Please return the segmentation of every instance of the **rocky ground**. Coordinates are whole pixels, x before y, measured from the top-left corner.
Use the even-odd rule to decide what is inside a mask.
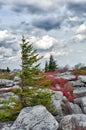
[[[52,96],[52,102],[51,107],[55,110],[52,116],[44,106],[39,106],[24,108],[20,113],[18,117],[15,122],[4,122],[6,123],[0,122],[0,130],[86,130],[86,76],[84,75],[85,76],[79,75],[76,79],[76,76],[69,72],[65,72],[67,73],[63,73],[56,75],[50,75],[50,77],[54,77],[55,79],[64,79],[68,81],[68,83],[65,88],[68,89],[67,93],[69,93],[70,83],[74,89],[73,90],[72,96],[74,96],[73,101],[70,101],[66,94],[64,94],[64,91],[53,91],[56,93]],[[3,89],[3,90],[2,98],[10,100],[9,99],[9,95],[13,93],[11,92],[9,92],[8,89],[11,90],[11,88],[5,89],[7,88]],[[61,89],[62,90],[60,84],[55,82],[53,82],[57,85],[53,87],[57,88],[56,87]],[[2,93],[2,90],[0,90],[1,91]],[[58,81],[60,80],[56,80]]]

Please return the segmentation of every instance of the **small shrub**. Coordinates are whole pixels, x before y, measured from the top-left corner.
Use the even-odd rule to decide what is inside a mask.
[[[0,111],[0,121],[4,121],[2,122],[7,121],[11,121],[15,120],[15,117],[11,115],[12,114],[6,111]]]
[[[1,76],[0,74],[0,79],[6,79],[11,80],[17,75],[15,74],[2,74]]]

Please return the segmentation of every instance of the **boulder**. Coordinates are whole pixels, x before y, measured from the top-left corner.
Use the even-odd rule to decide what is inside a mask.
[[[84,87],[86,85],[84,83],[79,80],[75,80],[77,81],[70,81],[70,82],[73,86],[74,87]]]
[[[11,92],[16,89],[22,89],[17,85],[15,85],[15,86],[7,88],[6,86],[6,88],[2,88],[0,89],[0,93]]]
[[[21,78],[19,76],[15,76],[13,80],[16,81],[21,81]]]
[[[8,87],[12,87],[13,85],[13,81],[11,80],[4,79],[0,79],[0,85],[2,85]]]
[[[86,96],[86,88],[84,87],[80,87],[82,88],[78,88],[74,89],[73,94],[77,95],[78,97],[82,97]]]
[[[70,72],[66,72],[58,74],[57,78],[60,78],[71,81],[72,80],[73,80],[77,77]]]
[[[84,114],[75,114],[71,115],[68,115],[63,118],[60,123],[60,130],[86,130],[86,115]]]
[[[71,103],[70,101],[69,104],[69,108],[71,112],[71,114],[82,114],[82,111],[80,107],[79,106],[79,105]]]
[[[63,98],[63,93],[59,91],[55,92],[55,93],[52,97],[52,103],[53,107],[55,110],[56,115],[63,116],[62,107],[61,106]]]
[[[78,80],[80,80],[82,82],[86,83],[86,76],[84,75],[82,76],[81,74],[79,77],[78,75]]]
[[[85,113],[86,115],[86,97],[82,97],[84,98],[81,98],[81,107],[83,111],[83,113]]]
[[[13,80],[14,84],[13,82],[14,85],[19,85],[20,81],[21,81],[20,77],[16,76],[15,76]]]
[[[75,98],[74,101],[74,103],[80,105],[81,103],[81,97],[77,98]]]
[[[7,127],[1,130],[57,130],[59,126],[57,121],[55,119],[47,110],[44,106],[40,105],[32,107],[27,107],[23,109],[22,110],[16,120],[10,128]]]
[[[62,111],[63,111],[65,115],[74,114],[81,114],[82,112],[82,111],[79,105],[73,103],[66,100],[65,99],[62,103]]]

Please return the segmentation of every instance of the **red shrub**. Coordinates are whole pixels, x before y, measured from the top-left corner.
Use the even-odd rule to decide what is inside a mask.
[[[68,101],[73,102],[74,101],[74,97],[72,96],[70,92],[62,88],[51,88],[52,90],[56,91],[60,91],[64,94],[63,95],[67,97]]]

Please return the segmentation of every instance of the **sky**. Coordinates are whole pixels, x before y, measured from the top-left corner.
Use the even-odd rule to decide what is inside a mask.
[[[38,54],[43,56],[43,58],[41,61],[41,68],[43,68],[45,63],[45,61],[49,61],[50,54],[51,55],[53,55],[54,59],[55,59],[58,66],[63,66],[68,65],[72,67],[73,66],[79,63],[82,63],[86,65],[86,0],[4,0],[6,1],[0,0],[0,68],[6,68],[7,66],[12,69],[19,68],[20,68],[21,62],[21,50],[20,46],[22,35],[24,35],[26,39],[32,43],[34,48],[37,49]]]

